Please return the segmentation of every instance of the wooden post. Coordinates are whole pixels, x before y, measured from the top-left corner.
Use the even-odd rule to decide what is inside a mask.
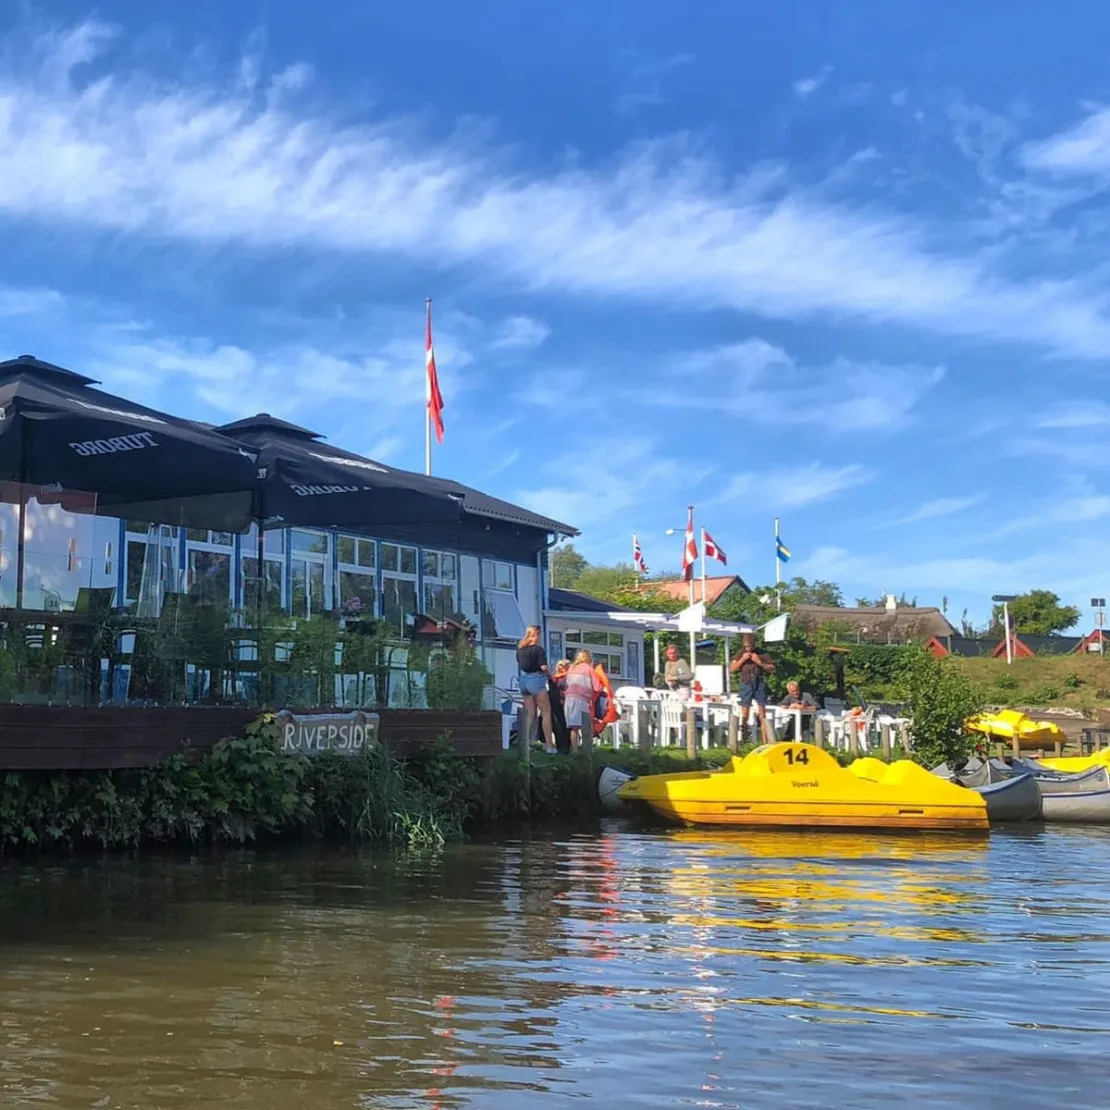
[[[759,718],[762,743],[765,745],[771,745],[776,743],[776,738],[772,729],[768,715],[764,709]]]
[[[640,751],[647,756],[651,754],[653,743],[653,737],[650,727],[649,712],[647,704],[642,700],[636,703],[637,727]]]
[[[592,758],[594,747],[594,735],[592,721],[580,730],[581,744],[581,749]]]
[[[912,749],[913,745],[912,738],[912,734],[908,724],[903,723],[899,727],[899,737],[901,746],[904,753],[909,753]]]
[[[697,755],[697,746],[696,711],[692,705],[687,705],[685,712],[686,742],[686,754],[689,759],[694,760]]]
[[[847,749],[849,754],[853,756],[858,756],[859,752],[859,742],[858,721],[854,718],[849,720],[848,725]]]
[[[816,714],[813,721],[813,744],[819,748],[823,748],[825,743],[825,720]]]
[[[882,756],[885,761],[890,762],[892,754],[891,727],[890,723],[885,723],[880,726],[881,748]]]
[[[1054,753],[1057,758],[1062,757],[1063,753],[1063,741],[1057,740],[1054,744]]]
[[[730,713],[728,723],[728,735],[727,746],[729,751],[735,754],[738,750],[739,742],[739,715],[734,709]]]
[[[1012,750],[1012,754],[1015,758],[1019,758],[1021,753],[1020,741],[1020,737],[1016,732],[1012,738],[1012,742],[1011,746]]]
[[[532,721],[526,709],[522,711],[524,723],[523,731],[518,724],[518,757],[523,766],[524,778],[524,810],[526,814],[530,813],[532,792],[531,763],[531,747]],[[539,720],[538,711],[535,718]]]

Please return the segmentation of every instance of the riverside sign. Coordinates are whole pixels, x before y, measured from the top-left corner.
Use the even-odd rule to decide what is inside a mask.
[[[378,714],[356,711],[343,713],[295,714],[290,711],[280,711],[275,717],[281,732],[282,749],[284,753],[311,755],[327,751],[349,756],[361,753],[364,749],[376,746],[379,741],[380,718]]]

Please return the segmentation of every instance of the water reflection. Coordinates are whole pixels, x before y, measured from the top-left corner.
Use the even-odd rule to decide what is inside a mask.
[[[364,1107],[549,1107],[575,1104],[720,1107],[933,1104],[1040,1106],[1065,1097],[1071,1107],[1100,1106],[1108,942],[1100,930],[1110,905],[1110,883],[1099,866],[1110,842],[1105,832],[1062,830],[977,838],[675,832],[639,835],[615,825],[590,835],[541,835],[502,844],[467,844],[436,860],[316,852],[15,867],[0,873],[0,1105],[15,1107]],[[1004,1058],[1008,1068],[985,1068],[983,1060]]]

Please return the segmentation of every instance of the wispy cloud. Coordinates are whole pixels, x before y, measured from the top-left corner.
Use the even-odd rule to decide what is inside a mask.
[[[907,515],[900,518],[895,523],[899,525],[905,525],[955,515],[981,503],[985,499],[984,495],[960,497],[943,497],[924,502]]]
[[[512,316],[500,322],[496,328],[490,343],[490,348],[494,350],[528,351],[538,347],[551,335],[551,330],[544,321],[530,316]]]
[[[1022,150],[1022,161],[1030,168],[1062,175],[1101,175],[1110,170],[1110,107],[1093,105],[1084,119],[1070,128],[1044,139],[1028,143]]]
[[[1078,401],[1062,402],[1054,406],[1036,419],[1035,426],[1042,429],[1083,429],[1110,425],[1110,405],[1103,401],[1091,400],[1084,402]]]
[[[671,409],[704,407],[706,394],[712,394],[714,408],[777,426],[851,427],[858,431],[894,431],[905,425],[916,406],[945,376],[944,367],[898,366],[854,362],[839,357],[823,367],[804,366],[782,349],[757,337],[737,343],[680,354],[665,360],[661,381],[653,388],[639,387],[628,395],[630,402]],[[699,388],[676,388],[668,383],[694,377]]]
[[[826,65],[814,74],[797,80],[793,84],[793,91],[798,98],[806,98],[819,89],[827,80],[832,72],[832,66]]]
[[[845,491],[865,484],[873,480],[875,473],[857,463],[832,468],[815,462],[807,465],[764,471],[749,471],[734,476],[721,495],[713,500],[758,502],[767,506],[768,510],[801,508],[833,497]]]
[[[113,56],[104,26],[89,22],[21,49],[9,43],[10,62],[0,74],[0,213],[34,223],[218,247],[234,244],[250,249],[309,248],[355,259],[384,252],[443,267],[469,262],[527,287],[703,307],[727,307],[774,317],[824,317],[896,322],[950,334],[1029,343],[1066,354],[1101,357],[1110,352],[1110,322],[1103,297],[1088,278],[1019,281],[994,268],[989,255],[932,250],[919,211],[903,216],[793,182],[788,172],[768,173],[765,167],[729,176],[693,142],[680,137],[632,146],[612,162],[541,174],[524,170],[508,151],[478,146],[464,134],[437,140],[396,117],[352,124],[306,100],[300,80],[258,80],[248,92],[237,73],[220,85],[184,71],[175,79],[164,57],[153,72],[135,70],[122,50]]]
[[[680,52],[661,58],[649,59],[637,54],[626,54],[621,63],[626,67],[622,82],[622,90],[617,101],[617,112],[627,113],[640,108],[655,107],[666,103],[667,98],[664,92],[664,79],[670,73],[695,61],[691,53]]]

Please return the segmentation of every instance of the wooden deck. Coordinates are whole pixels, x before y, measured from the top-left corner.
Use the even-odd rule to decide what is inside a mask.
[[[225,737],[237,735],[259,715],[260,710],[229,707],[100,707],[5,705],[0,706],[0,770],[99,770],[147,767],[187,746],[192,751],[204,751]],[[496,712],[458,712],[431,710],[383,710],[379,712],[381,740],[398,756],[408,756],[447,733],[461,755],[487,757],[502,751],[500,714]]]

